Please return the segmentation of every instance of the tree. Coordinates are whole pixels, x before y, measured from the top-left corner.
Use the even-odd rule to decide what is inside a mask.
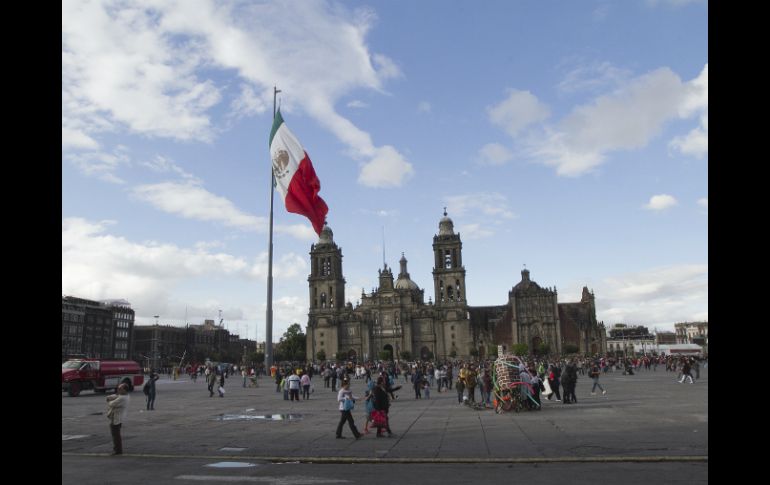
[[[255,365],[264,362],[265,356],[264,352],[258,352],[254,351],[247,355],[247,360]]]
[[[275,359],[278,360],[304,361],[306,356],[306,336],[302,331],[302,327],[297,323],[293,323],[285,332],[276,346],[275,353]]]
[[[401,360],[407,361],[411,361],[412,359],[411,352],[409,351],[402,351],[401,350],[400,355]]]
[[[550,348],[549,344],[545,343],[540,343],[537,349],[538,355],[546,355],[550,352]]]
[[[511,350],[514,355],[521,356],[528,355],[529,349],[527,344],[525,343],[517,343],[519,344],[514,344],[511,349]]]
[[[335,359],[338,361],[346,361],[347,359],[347,355],[345,352],[339,351],[335,354]]]
[[[570,354],[577,353],[579,350],[578,346],[573,344],[565,344],[563,347],[563,353],[566,354]]]
[[[392,355],[390,351],[386,350],[383,350],[379,352],[379,356],[380,360],[387,361],[392,360]]]
[[[457,354],[457,351],[453,349],[450,353],[450,357],[452,358],[456,358]]]
[[[479,353],[478,349],[474,348],[471,348],[469,352],[472,357],[478,357]]]
[[[323,350],[319,350],[316,354],[316,358],[320,361],[325,361],[326,359],[326,354],[324,350],[322,349]]]

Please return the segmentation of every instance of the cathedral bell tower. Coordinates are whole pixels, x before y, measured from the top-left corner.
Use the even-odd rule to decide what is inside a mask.
[[[345,297],[345,281],[342,271],[342,256],[341,249],[334,243],[332,230],[325,224],[322,230],[318,243],[312,245],[310,253],[311,261],[311,273],[308,278],[310,295],[310,315],[317,314],[332,313],[344,307]]]
[[[433,240],[434,260],[434,286],[435,304],[439,306],[466,306],[465,279],[465,270],[462,264],[462,245],[459,234],[454,233],[452,220],[448,217],[445,207],[444,215],[439,224],[439,234],[434,236]]]

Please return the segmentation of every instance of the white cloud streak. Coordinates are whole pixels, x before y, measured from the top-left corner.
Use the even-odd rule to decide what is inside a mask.
[[[673,331],[673,323],[683,321],[708,320],[708,264],[684,264],[655,268],[640,272],[609,277],[604,279],[594,288],[597,304],[597,318],[608,324],[619,322],[639,323],[648,326],[670,326]]]
[[[262,253],[253,262],[222,252],[209,252],[210,245],[198,243],[191,248],[185,248],[170,244],[161,244],[150,242],[139,243],[109,234],[107,230],[112,223],[107,221],[94,222],[79,218],[67,218],[62,220],[62,293],[92,299],[125,298],[144,315],[169,314],[170,296],[176,287],[198,279],[202,280],[222,276],[252,281],[264,279],[267,273],[266,267],[267,253]],[[307,274],[307,264],[302,256],[290,253],[282,256],[279,262],[275,263],[274,273],[275,279],[290,279]]]
[[[643,206],[645,209],[657,211],[662,211],[670,208],[678,204],[678,202],[673,196],[666,194],[660,194],[652,196],[647,204]]]
[[[245,231],[267,232],[268,226],[268,218],[255,216],[238,209],[231,201],[224,197],[216,195],[203,188],[196,182],[191,181],[186,183],[174,182],[167,182],[135,186],[131,192],[132,196],[164,212],[180,216],[184,218],[209,222],[216,222]],[[298,224],[292,225],[275,225],[274,230],[278,233],[287,234],[300,240],[311,241],[317,240],[317,236],[310,225]]]

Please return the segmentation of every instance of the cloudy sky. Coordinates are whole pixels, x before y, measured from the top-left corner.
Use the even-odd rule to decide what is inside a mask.
[[[62,1],[62,294],[95,299],[122,298],[133,304],[139,325],[160,322],[177,326],[222,317],[230,331],[264,340],[270,179],[268,140],[272,122],[273,86],[277,86],[284,120],[306,149],[319,177],[335,242],[342,247],[347,300],[354,303],[377,284],[377,271],[385,261],[395,269],[403,251],[412,279],[432,296],[432,239],[445,206],[462,238],[468,302],[472,305],[504,305],[525,264],[539,285],[558,288],[560,302],[578,301],[583,285],[595,291],[599,320],[670,330],[675,322],[708,319],[708,87],[707,2],[696,0],[562,1],[548,2],[397,0],[385,2],[144,0]],[[286,212],[276,193],[274,249],[274,341],[294,322],[306,325],[310,245],[318,239],[305,217]]]

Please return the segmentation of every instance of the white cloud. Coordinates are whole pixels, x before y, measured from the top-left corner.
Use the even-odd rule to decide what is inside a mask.
[[[608,324],[619,322],[638,323],[647,326],[669,325],[673,331],[673,323],[681,321],[694,321],[708,318],[708,264],[684,264],[655,268],[640,272],[609,277],[604,279],[594,288],[597,306],[597,318]]]
[[[82,172],[87,175],[97,177],[108,182],[120,184],[126,183],[114,173],[121,167],[130,163],[130,159],[124,146],[118,146],[110,153],[103,151],[70,152],[65,154],[65,158],[71,162]]]
[[[429,102],[425,101],[421,101],[418,105],[417,109],[418,113],[431,113],[432,108]]]
[[[631,71],[615,67],[609,62],[599,62],[597,61],[580,65],[566,74],[564,80],[557,85],[557,89],[560,93],[569,94],[580,92],[597,92],[608,89],[612,90],[625,83],[631,77]]]
[[[152,8],[145,9],[140,3],[132,2],[119,9],[108,3],[67,1],[62,4],[62,86],[70,100],[77,105],[80,111],[88,110],[90,117],[85,118],[63,106],[64,118],[77,117],[93,132],[99,131],[106,122],[94,121],[88,118],[107,118],[107,123],[116,122],[134,132],[180,139],[210,139],[210,122],[204,112],[219,101],[220,93],[211,81],[198,79],[193,71],[200,60],[200,48],[193,42],[173,42],[168,33],[160,29]]]
[[[703,84],[707,82],[707,64],[700,76],[689,83],[683,83],[677,75],[667,68],[661,68],[633,79],[629,82],[610,94],[600,96],[590,103],[576,107],[556,125],[546,127],[542,134],[531,133],[524,142],[527,151],[536,161],[556,168],[557,174],[564,176],[579,176],[604,163],[607,153],[612,151],[637,149],[646,146],[653,137],[660,133],[665,122],[680,117],[688,117],[707,106],[707,93],[704,100]]]
[[[700,159],[708,155],[708,118],[705,114],[701,119],[701,126],[697,127],[692,130],[685,136],[679,136],[674,138],[669,144],[669,148],[677,150],[686,155],[690,155]]]
[[[550,116],[550,110],[528,91],[524,91],[513,89],[508,89],[509,97],[497,105],[487,108],[487,112],[491,123],[506,131],[512,137],[516,137],[519,132],[531,124],[543,121]]]
[[[677,150],[686,155],[693,156],[700,159],[708,155],[708,64],[706,64],[698,77],[685,86],[686,94],[679,113],[681,118],[687,118],[698,113],[700,117],[700,124],[686,135],[675,137],[669,144],[669,148]]]
[[[350,108],[359,109],[365,108],[369,106],[365,103],[359,100],[353,100],[349,102],[348,102],[346,106]]]
[[[156,314],[182,318],[183,303],[170,300],[176,287],[220,277],[250,282],[264,280],[267,274],[267,253],[261,253],[253,262],[222,252],[209,252],[219,243],[196,243],[192,249],[175,245],[150,242],[138,243],[108,233],[108,227],[115,224],[109,221],[94,222],[79,218],[62,219],[62,293],[91,299],[126,298],[136,310],[146,316]],[[304,279],[308,271],[306,259],[294,253],[287,253],[274,263],[274,276],[277,280]],[[206,314],[195,310],[202,302],[192,302],[190,316]],[[240,315],[240,310],[227,310],[231,319]],[[222,303],[211,303],[203,306],[222,308]]]
[[[387,145],[376,149],[376,153],[374,157],[362,167],[358,180],[362,184],[369,187],[375,187],[379,188],[388,187],[397,187],[402,185],[404,181],[411,177],[414,171],[411,164],[407,162],[399,152],[391,146]]]
[[[649,201],[644,207],[649,210],[653,210],[660,211],[665,210],[678,204],[678,202],[673,196],[666,194],[659,194],[651,197]]]
[[[448,212],[452,215],[462,216],[469,213],[474,217],[481,215],[488,216],[495,218],[512,219],[517,218],[517,215],[510,210],[508,206],[507,198],[503,195],[499,193],[476,193],[453,196],[444,197]]]
[[[196,184],[189,183],[165,182],[156,184],[140,185],[132,189],[132,195],[138,199],[144,201],[165,212],[178,215],[185,218],[206,221],[214,221],[222,223],[228,226],[246,230],[266,230],[267,218],[254,216],[237,209],[233,203],[224,197],[215,195]]]
[[[469,240],[475,240],[487,238],[493,236],[495,232],[487,228],[482,227],[482,225],[478,223],[474,223],[472,224],[467,224],[461,225],[456,228],[456,232],[461,233],[464,239]]]
[[[506,147],[498,143],[488,143],[481,148],[476,158],[476,162],[483,165],[502,165],[509,161],[513,158],[513,153]]]
[[[94,139],[95,133],[125,129],[151,137],[209,141],[216,135],[210,111],[226,94],[209,78],[216,70],[232,72],[244,80],[239,98],[230,103],[237,117],[263,112],[272,100],[272,88],[277,79],[289,105],[307,113],[349,146],[353,157],[362,162],[361,184],[377,187],[393,187],[401,185],[413,168],[392,146],[375,146],[368,135],[332,109],[337,99],[355,89],[363,88],[383,92],[382,81],[403,75],[396,64],[385,55],[369,52],[365,37],[377,17],[370,8],[350,10],[340,4],[317,0],[309,0],[298,3],[230,3],[136,0],[108,2],[67,1],[62,6],[62,127]],[[93,145],[85,137],[68,136],[69,145]]]
[[[231,103],[231,108],[233,111],[233,115],[237,118],[252,116],[264,113],[267,109],[267,105],[264,100],[264,95],[257,94],[252,86],[245,84],[241,84],[241,92],[238,98],[234,99]]]
[[[91,137],[84,133],[83,131],[62,126],[62,148],[65,149],[73,148],[90,149],[94,150],[99,148],[99,143]]]
[[[199,179],[193,175],[185,171],[170,159],[161,155],[157,155],[152,160],[139,163],[142,165],[157,173],[164,173],[173,172],[190,181],[196,183],[200,183]]]
[[[708,198],[701,198],[697,200],[697,204],[706,209],[708,209]]]
[[[189,181],[184,183],[178,182],[167,182],[135,186],[130,193],[139,200],[146,202],[162,211],[189,219],[212,222],[216,222],[245,231],[267,232],[269,220],[265,217],[255,216],[238,209],[229,199],[214,194],[201,187],[197,182]],[[296,224],[292,225],[274,225],[275,233],[287,234],[300,240],[315,241],[318,237],[309,225]]]

